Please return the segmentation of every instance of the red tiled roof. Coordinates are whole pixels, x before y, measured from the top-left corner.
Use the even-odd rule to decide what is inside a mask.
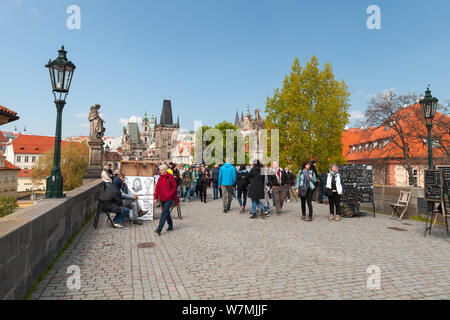
[[[1,131],[0,133],[0,142],[7,142],[10,140],[6,139],[6,138],[2,133]]]
[[[5,159],[4,162],[5,166],[4,167],[0,167],[0,170],[20,170],[20,168],[14,165]]]
[[[20,135],[10,143],[13,145],[14,153],[17,154],[42,154],[48,150],[54,147],[55,138],[53,137],[32,135]],[[68,142],[62,141],[61,145],[64,146]]]
[[[364,129],[355,128],[344,130],[342,139],[343,147],[343,156],[349,161],[353,161],[371,159],[400,158],[404,158],[403,151],[392,142],[390,142],[380,148],[379,145],[388,139],[394,139],[401,145],[398,136],[392,128],[387,129],[383,126]],[[405,113],[406,116],[401,120],[403,129],[407,133],[418,133],[422,136],[426,136],[425,134],[426,130],[425,126],[417,127],[420,121],[415,115],[414,108],[419,108],[421,105],[412,105],[405,108],[398,112]],[[410,156],[414,158],[427,158],[427,146],[416,139],[408,138],[409,151]],[[438,158],[443,156],[442,150],[433,148],[433,156]],[[360,145],[364,146],[363,150],[351,152],[351,148],[354,146],[358,147]],[[365,148],[366,144],[372,144],[376,142],[378,144],[370,150],[370,148]],[[436,119],[447,116],[436,112]]]
[[[31,174],[32,170],[28,169],[23,169],[19,171],[19,173],[18,177],[23,178],[31,178]]]
[[[19,119],[19,116],[18,118],[17,113],[1,105],[0,106],[0,114],[5,116],[9,118],[9,122],[14,121]]]

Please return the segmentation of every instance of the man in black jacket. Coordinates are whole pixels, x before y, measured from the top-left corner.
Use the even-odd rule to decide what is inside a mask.
[[[291,171],[290,170],[288,166],[287,168],[286,166],[285,171],[287,175],[287,181],[288,181],[286,185],[286,196],[288,203],[290,200],[291,187],[294,187],[296,184],[296,175]]]
[[[124,179],[124,176],[119,175],[119,176],[115,178],[110,186],[105,190],[104,194],[100,197],[99,202],[100,208],[106,211],[115,213],[116,215],[113,220],[115,228],[123,228],[123,225],[120,223],[129,215],[130,209],[123,206],[122,198],[120,190]]]
[[[274,161],[268,177],[268,185],[272,188],[273,194],[274,199],[277,212],[277,215],[280,215],[286,193],[286,186],[288,183],[288,177],[286,173],[283,169],[279,167],[278,162]]]

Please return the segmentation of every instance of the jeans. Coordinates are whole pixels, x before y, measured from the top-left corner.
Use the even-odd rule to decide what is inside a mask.
[[[233,193],[232,194],[234,200],[236,197],[236,189],[233,189]]]
[[[133,213],[129,215],[130,220],[136,220],[136,219],[138,216],[139,206],[137,201],[133,199],[123,199],[122,203],[124,207],[131,209],[130,212]]]
[[[120,214],[116,214],[115,219],[114,217],[113,221],[115,224],[119,224],[129,215],[130,211],[130,209],[126,207],[121,207],[122,213]]]
[[[169,228],[172,228],[173,227],[173,223],[172,219],[170,215],[170,210],[172,206],[173,202],[173,200],[168,200],[170,201],[159,201],[161,202],[162,212],[157,230],[160,231],[162,231],[166,221],[168,222]]]
[[[254,216],[256,213],[256,207],[258,207],[261,211],[263,210],[263,206],[260,201],[259,199],[252,199],[254,198],[251,199],[252,203],[252,212],[251,212]]]
[[[193,198],[196,191],[197,184],[196,180],[193,184],[192,193],[191,191],[192,197]]]
[[[312,197],[314,192],[314,190],[311,190],[308,186],[307,191],[307,193],[305,197],[301,197],[300,196],[301,200],[302,215],[305,216],[306,216],[306,203],[307,201],[309,212],[309,217],[312,217],[313,215],[312,201]]]
[[[286,188],[285,193],[286,191],[286,196],[285,198],[289,200],[290,200],[290,193],[291,187],[290,185],[286,185],[285,188]]]
[[[214,199],[218,199],[218,181],[214,181],[212,182],[213,190],[213,197]]]
[[[207,185],[206,183],[204,184],[199,185],[199,190],[201,201],[207,202],[206,201],[206,197]]]
[[[192,198],[192,186],[183,186],[183,191],[182,198],[186,199],[189,195],[189,198]]]
[[[333,192],[332,196],[329,197],[329,205],[330,215],[334,215],[336,212],[336,215],[340,215],[340,196],[337,192]]]
[[[237,194],[237,198],[239,205],[244,207],[245,208],[247,201],[247,192],[248,192],[247,188],[243,188],[245,189],[238,189]]]

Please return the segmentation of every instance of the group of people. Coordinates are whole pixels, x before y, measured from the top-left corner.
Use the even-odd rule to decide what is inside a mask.
[[[154,193],[154,202],[163,209],[158,228],[154,231],[160,236],[166,221],[169,226],[168,231],[173,230],[173,222],[170,216],[171,208],[179,205],[179,201],[190,201],[196,197],[202,202],[206,203],[208,185],[212,185],[214,200],[222,198],[224,214],[230,212],[232,200],[237,199],[241,213],[245,213],[248,197],[251,201],[250,219],[256,219],[259,212],[263,218],[270,216],[270,206],[275,207],[277,215],[281,215],[284,202],[290,200],[291,192],[301,199],[301,219],[305,221],[313,221],[313,208],[312,203],[314,195],[318,202],[322,202],[325,197],[329,204],[330,215],[329,220],[340,221],[340,198],[343,192],[343,183],[336,164],[331,164],[329,172],[319,176],[315,166],[315,162],[305,161],[296,176],[288,167],[284,169],[279,166],[278,162],[273,162],[270,166],[266,166],[258,160],[253,161],[250,169],[245,164],[236,167],[231,163],[231,159],[227,159],[226,163],[222,165],[215,164],[211,169],[205,164],[191,166],[185,165],[181,173],[176,164],[172,163],[157,165],[154,174],[159,176]],[[111,167],[105,167],[102,176],[106,189],[100,200],[100,205],[106,210],[116,213],[113,227],[122,228],[122,220],[127,216],[136,224],[143,224],[137,218],[147,213],[140,209],[137,200],[138,196],[132,193],[125,182],[125,176],[116,170],[113,174]]]

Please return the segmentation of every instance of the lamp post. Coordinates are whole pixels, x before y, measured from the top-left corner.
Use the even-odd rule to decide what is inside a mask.
[[[62,112],[66,102],[66,98],[69,92],[70,87],[74,71],[76,67],[72,62],[67,60],[66,53],[63,45],[58,52],[58,57],[53,61],[49,60],[48,64],[45,67],[49,69],[50,77],[57,113],[55,137],[54,155],[53,166],[51,176],[47,176],[45,198],[64,198],[63,191],[63,178],[61,174],[60,162],[61,160],[61,142],[62,120]]]
[[[109,145],[106,145],[105,148],[105,163],[108,164],[109,158],[108,160],[108,156],[110,149]]]
[[[433,120],[435,116],[438,99],[431,96],[431,92],[429,86],[425,92],[425,96],[419,100],[427,129],[428,135],[428,167],[430,170],[434,168],[433,164],[432,143],[432,134]]]

